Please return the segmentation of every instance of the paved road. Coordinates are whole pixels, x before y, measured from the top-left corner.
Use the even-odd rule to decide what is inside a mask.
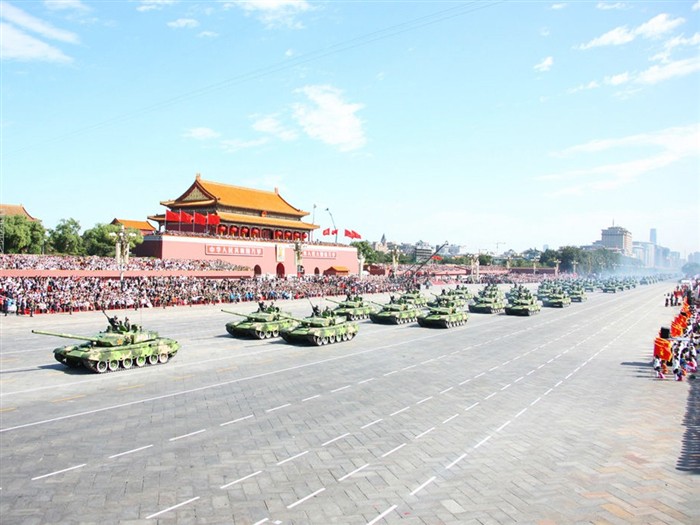
[[[667,325],[676,311],[662,306],[663,295],[673,285],[664,283],[613,294],[592,293],[587,302],[564,309],[546,309],[532,318],[471,314],[467,325],[449,330],[361,323],[360,333],[353,341],[320,347],[296,347],[279,341],[237,340],[227,336],[223,325],[234,318],[213,306],[133,312],[132,320],[181,341],[183,347],[172,363],[102,375],[67,369],[52,360],[51,349],[62,341],[30,333],[32,328],[87,334],[106,326],[102,313],[3,319],[0,361],[0,517],[3,524],[98,523],[372,524],[376,523],[451,524],[700,523],[698,412],[698,388],[694,382],[654,381],[649,364],[652,340],[661,325]],[[300,301],[285,304],[292,313],[306,315],[310,305]]]

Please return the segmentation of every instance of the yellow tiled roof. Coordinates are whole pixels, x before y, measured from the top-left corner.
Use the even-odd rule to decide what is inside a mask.
[[[209,198],[214,200],[221,206],[258,211],[263,211],[299,217],[303,217],[309,214],[308,212],[295,208],[282,198],[277,191],[267,191],[236,186],[202,179],[198,174],[196,180],[190,188],[178,198],[174,200],[161,202],[164,206],[182,208],[213,203]],[[185,200],[191,194],[197,195],[196,200]]]
[[[119,224],[124,225],[125,228],[131,228],[139,230],[150,230],[155,231],[156,228],[147,221],[127,220],[115,218],[111,224]]]
[[[17,215],[26,217],[29,221],[38,221],[40,220],[31,216],[22,205],[0,204],[0,213],[6,216],[17,216]]]
[[[249,215],[221,212],[217,213],[223,223],[248,224],[274,228],[281,228],[302,230],[306,230],[310,231],[318,228],[318,225],[311,224],[296,220],[289,220],[274,218],[253,216]],[[165,215],[155,215],[148,218],[159,223],[165,222]]]

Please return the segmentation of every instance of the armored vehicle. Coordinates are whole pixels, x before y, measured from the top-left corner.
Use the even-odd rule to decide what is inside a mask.
[[[84,341],[86,343],[63,346],[55,349],[54,354],[55,359],[66,366],[73,368],[82,366],[96,373],[112,372],[121,369],[166,363],[175,355],[180,347],[179,343],[172,339],[160,337],[157,332],[144,330],[139,325],[134,325],[127,328],[113,330],[111,326],[107,331],[99,333],[93,336],[85,336],[39,330],[33,330],[34,333]]]
[[[460,308],[465,306],[467,301],[463,298],[457,295],[453,295],[448,293],[444,289],[440,295],[434,294],[435,299],[427,303],[427,307],[451,307]]]
[[[372,303],[382,308],[380,311],[370,313],[371,322],[383,324],[402,324],[416,321],[418,316],[423,310],[414,304],[401,299],[395,300],[392,295],[390,303],[386,304]]]
[[[559,287],[551,288],[548,298],[543,301],[543,305],[547,307],[552,307],[561,308],[565,307],[570,306],[571,302],[571,298],[565,293],[563,289]]]
[[[430,308],[428,312],[418,316],[417,321],[421,327],[432,327],[449,328],[465,324],[468,319],[468,314],[464,311],[454,306],[435,306]]]
[[[407,302],[413,303],[417,306],[426,306],[429,300],[424,296],[420,294],[420,291],[409,291],[400,296],[398,300],[404,300]]]
[[[469,305],[469,311],[473,313],[500,313],[504,311],[506,304],[504,295],[496,285],[490,284],[481,290],[475,298],[473,303]]]
[[[327,310],[321,314],[318,307],[314,307],[314,312],[311,317],[299,318],[289,317],[298,323],[294,328],[282,330],[280,333],[281,337],[288,343],[302,344],[309,344],[319,346],[343,341],[347,341],[353,338],[359,331],[358,323],[347,321],[344,316],[336,316],[333,311]]]
[[[541,308],[539,301],[536,298],[527,288],[521,286],[513,289],[509,295],[509,303],[505,308],[506,315],[523,316],[529,316],[534,315],[540,312]]]
[[[224,309],[221,310],[224,312],[246,318],[241,321],[233,321],[226,324],[226,329],[229,334],[235,337],[253,337],[259,339],[264,339],[279,336],[281,330],[293,328],[299,323],[289,317],[286,313],[280,312],[279,308],[273,305],[265,306],[264,303],[259,303],[259,310],[248,315]]]
[[[567,294],[568,294],[572,302],[582,302],[588,299],[586,295],[583,287],[579,285],[573,285],[567,290]]]
[[[341,302],[330,299],[327,299],[328,301],[338,305],[333,311],[334,314],[347,317],[348,320],[352,321],[360,319],[367,319],[373,311],[372,307],[365,303],[361,296],[356,296],[354,297],[348,294],[346,300]]]
[[[458,284],[455,288],[448,291],[447,294],[453,296],[459,297],[467,301],[472,299],[473,295],[470,290],[466,287]]]

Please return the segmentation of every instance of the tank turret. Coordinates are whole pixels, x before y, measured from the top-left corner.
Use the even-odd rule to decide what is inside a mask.
[[[353,338],[359,330],[357,323],[348,321],[344,316],[336,316],[334,311],[326,311],[319,315],[318,307],[314,307],[314,315],[303,318],[298,318],[291,316],[284,316],[298,323],[295,327],[281,331],[280,335],[286,342],[310,344],[318,346],[349,340]]]
[[[229,310],[223,309],[220,311],[230,314],[246,318],[243,320],[230,322],[225,325],[227,332],[234,337],[253,337],[259,339],[265,339],[279,336],[281,330],[291,328],[299,323],[276,307],[272,306],[265,307],[261,305],[259,310],[250,314],[244,314]]]

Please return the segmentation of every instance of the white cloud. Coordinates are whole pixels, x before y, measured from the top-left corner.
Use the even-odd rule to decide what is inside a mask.
[[[597,47],[613,45],[622,45],[632,41],[639,36],[644,38],[653,39],[658,38],[664,34],[674,29],[686,21],[682,18],[671,19],[668,14],[660,14],[641,25],[631,30],[624,26],[617,27],[602,35],[593,39],[587,43],[577,46],[578,49],[585,50]]]
[[[253,128],[257,131],[270,134],[284,141],[288,141],[295,140],[298,136],[295,130],[285,128],[279,121],[275,115],[269,115],[257,119],[253,124]]]
[[[569,90],[568,89],[568,93],[577,93],[575,92],[590,90],[595,89],[600,87],[600,83],[596,81],[592,81],[588,83],[581,85],[578,86]]]
[[[199,26],[199,22],[194,19],[185,18],[181,18],[174,21],[167,23],[167,26],[173,28],[194,28]]]
[[[296,91],[305,94],[313,105],[303,104],[295,104],[294,109],[294,115],[297,121],[308,135],[313,138],[337,147],[342,151],[350,151],[360,148],[367,142],[362,129],[362,121],[357,117],[356,112],[363,108],[363,105],[347,103],[342,100],[341,91],[331,86],[309,85]]]
[[[298,15],[312,9],[312,6],[305,0],[236,0],[224,3],[224,9],[235,7],[242,9],[247,13],[255,16],[269,28],[281,27],[300,28],[304,26],[297,19]]]
[[[198,128],[193,128],[187,131],[183,136],[187,138],[192,138],[198,140],[207,140],[216,138],[220,137],[220,133],[217,132],[209,128],[203,127],[196,127]]]
[[[544,27],[542,28],[541,28],[539,33],[541,37],[546,37],[550,36],[550,32],[549,28],[545,27]]]
[[[0,32],[3,36],[0,40],[0,54],[3,60],[38,61],[64,63],[70,63],[73,59],[65,54],[60,50],[19,30],[13,26],[0,21]]]
[[[635,82],[641,84],[655,84],[672,78],[684,76],[700,71],[700,56],[696,56],[692,58],[665,63],[663,66],[655,65],[637,75]]]
[[[268,142],[268,138],[264,137],[258,139],[247,141],[236,139],[221,140],[221,146],[225,151],[230,153],[234,153],[241,150],[246,149],[257,147],[265,144]]]
[[[699,157],[699,151],[697,145],[700,141],[700,123],[687,126],[665,129],[654,133],[640,134],[614,139],[601,139],[574,146],[553,154],[554,156],[567,158],[578,155],[593,156],[603,153],[605,158],[617,154],[638,155],[637,159],[606,163],[586,169],[575,170],[538,177],[538,180],[547,181],[551,185],[561,182],[569,185],[554,189],[549,196],[574,194],[613,189],[623,186],[646,174],[665,167],[689,157]]]
[[[625,3],[619,2],[613,3],[603,2],[599,2],[596,6],[597,9],[604,10],[615,10],[624,9],[627,7]]]
[[[218,33],[210,31],[202,31],[196,36],[203,38],[215,38],[219,36]]]
[[[546,72],[550,70],[552,65],[553,65],[553,57],[549,56],[544,59],[539,63],[534,66],[534,69],[541,72]]]
[[[60,29],[55,28],[49,24],[23,11],[4,1],[0,1],[0,17],[9,23],[20,27],[25,30],[39,34],[41,37],[53,40],[75,44],[79,43],[79,37],[74,33]]]
[[[56,11],[65,10],[70,10],[82,12],[86,12],[91,10],[91,8],[84,4],[79,0],[45,0],[44,4],[47,9]]]
[[[565,3],[556,3],[551,5],[551,9],[556,10],[564,9],[565,8],[567,4]]]
[[[698,0],[694,5],[693,3],[692,10],[695,11],[700,10],[700,0]]]
[[[686,38],[683,36],[677,36],[665,42],[663,51],[651,57],[651,61],[657,61],[666,62],[670,61],[671,52],[676,48],[698,46],[700,45],[700,33],[695,33],[692,37]]]
[[[629,82],[630,76],[628,72],[623,73],[611,76],[605,78],[604,82],[609,85],[618,86]]]
[[[160,10],[167,6],[175,4],[177,0],[140,0],[140,4],[137,8],[137,11],[144,12],[154,10]]]

